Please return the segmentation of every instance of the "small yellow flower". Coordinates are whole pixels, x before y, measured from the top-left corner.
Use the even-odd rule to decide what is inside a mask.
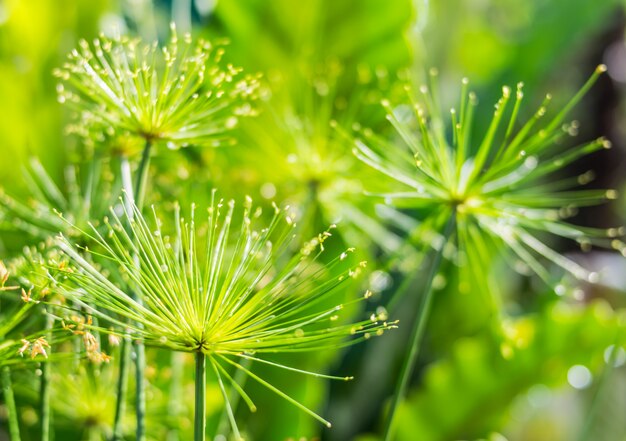
[[[32,298],[32,288],[28,290],[28,292],[22,288],[21,293],[21,299],[26,303],[32,302],[36,301]]]
[[[37,357],[37,355],[41,355],[45,358],[49,358],[45,348],[50,348],[49,344],[44,337],[38,337],[35,341],[31,342],[26,339],[21,340],[22,345],[17,351],[20,356],[23,356],[26,352],[30,350],[30,358],[33,359]]]
[[[99,349],[99,345],[97,339],[91,332],[87,331],[83,334],[83,340],[86,350],[88,354],[91,353],[95,352]]]
[[[109,345],[113,347],[119,346],[121,342],[121,338],[117,335],[113,334],[109,334],[108,337]]]
[[[28,340],[24,339],[21,340],[22,345],[18,351],[17,351],[20,356],[24,356],[22,355],[28,350],[30,346],[30,342]]]

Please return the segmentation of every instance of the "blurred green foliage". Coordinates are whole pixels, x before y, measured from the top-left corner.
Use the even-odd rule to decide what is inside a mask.
[[[223,188],[227,197],[250,194],[256,199],[288,200],[316,214],[302,232],[304,237],[338,219],[345,221],[335,247],[358,243],[360,256],[369,260],[370,280],[380,284],[373,300],[383,304],[402,283],[402,271],[389,264],[390,243],[405,243],[401,228],[381,228],[376,204],[363,195],[363,180],[371,187],[387,185],[352,158],[351,149],[330,125],[333,120],[346,129],[357,123],[385,132],[384,112],[377,105],[382,98],[404,96],[396,84],[397,76],[421,78],[431,66],[440,69],[444,104],[456,98],[461,78],[467,75],[482,99],[477,125],[487,126],[502,85],[524,81],[533,95],[528,100],[538,104],[547,91],[565,101],[603,58],[608,42],[624,43],[624,9],[621,1],[553,0],[312,0],[301,2],[287,0],[151,1],[145,0],[0,0],[0,182],[6,192],[28,203],[28,188],[21,171],[35,155],[62,191],[72,193],[64,168],[72,161],[82,163],[80,140],[62,134],[68,117],[57,101],[52,69],[60,65],[80,38],[90,39],[100,32],[111,33],[116,24],[147,38],[168,36],[167,22],[175,18],[182,30],[189,22],[194,35],[227,37],[231,42],[227,56],[236,64],[265,76],[266,93],[259,119],[244,123],[237,133],[239,144],[217,150],[192,147],[181,151],[163,151],[155,159],[154,190],[148,202],[206,200],[213,185]],[[503,295],[501,311],[493,305],[486,291],[459,295],[453,271],[442,272],[425,348],[399,419],[398,440],[449,441],[453,440],[566,441],[577,439],[589,424],[589,440],[625,440],[626,369],[619,353],[617,367],[609,370],[605,355],[609,345],[624,344],[624,279],[614,275],[608,286],[578,286],[574,296],[558,297],[529,275],[510,275],[510,262],[495,257],[486,283],[496,283]],[[387,402],[407,335],[402,329],[363,348],[288,358],[290,363],[304,369],[356,374],[356,382],[342,386],[260,367],[258,371],[306,405],[318,410],[336,424],[328,431],[287,403],[250,384],[250,391],[260,410],[254,415],[242,406],[237,411],[242,427],[251,440],[323,439],[328,440],[375,439],[384,418]],[[89,411],[111,412],[109,398],[113,365],[104,367],[90,391],[78,381],[65,386],[71,367],[58,365],[57,403],[53,407],[56,440],[103,439],[114,419],[109,413],[94,420]],[[191,361],[185,358],[179,384],[174,382],[169,354],[149,352],[149,439],[174,441],[191,438],[191,400],[172,400],[173,383],[185,398],[193,393]],[[28,386],[17,389],[24,440],[36,440],[36,396],[33,371],[24,371],[15,378]],[[589,138],[625,132],[595,133],[598,127],[623,126],[623,120],[602,125],[594,107],[582,105],[575,112]],[[10,229],[1,234],[6,248],[3,259],[39,239]],[[623,272],[622,258],[594,252],[582,258],[568,244],[554,244],[592,266],[600,261]],[[209,379],[209,430],[216,431],[224,417],[216,384]],[[411,320],[420,283],[413,279],[408,298],[396,311],[404,323]],[[592,377],[579,391],[567,382],[573,366],[584,366]],[[337,177],[349,182],[358,175],[360,180],[348,192],[334,187]],[[592,91],[592,100],[601,100],[609,79]],[[625,141],[616,136],[612,139],[623,162]],[[614,224],[624,224],[624,214],[611,212]],[[308,167],[315,156],[319,158],[316,175]],[[293,167],[288,155],[296,155],[303,167]],[[609,90],[624,92],[624,84],[614,82]],[[356,207],[362,212],[349,214],[346,207]],[[612,179],[623,187],[623,174]],[[609,167],[601,158],[593,166]],[[408,258],[400,252],[392,261]]]

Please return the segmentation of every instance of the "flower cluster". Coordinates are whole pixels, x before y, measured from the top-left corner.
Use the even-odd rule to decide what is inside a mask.
[[[77,122],[70,126],[69,130],[101,143],[111,139],[116,149],[133,147],[133,138],[151,143],[164,142],[172,149],[192,144],[203,145],[219,145],[229,140],[224,133],[237,126],[238,118],[256,113],[251,103],[258,96],[259,76],[243,74],[242,69],[225,62],[223,45],[217,42],[199,41],[193,44],[190,34],[185,34],[181,41],[172,25],[172,35],[168,44],[161,48],[156,44],[144,44],[140,40],[124,36],[112,39],[102,36],[91,44],[82,40],[79,48],[72,51],[67,62],[54,73],[61,81],[58,86],[59,101],[72,107],[78,114]]]
[[[382,139],[368,129],[360,131],[355,142],[355,154],[372,167],[394,179],[402,186],[398,192],[379,195],[395,206],[420,210],[427,209],[435,230],[442,231],[442,226],[451,216],[455,216],[459,266],[471,267],[484,263],[492,245],[510,250],[524,266],[547,281],[553,281],[553,276],[540,258],[546,258],[576,277],[588,281],[597,280],[597,274],[588,271],[572,260],[551,249],[539,236],[543,233],[577,240],[584,249],[594,241],[623,249],[623,244],[615,238],[623,232],[619,229],[600,230],[572,225],[565,219],[576,213],[578,207],[598,204],[617,197],[616,190],[571,190],[575,186],[588,183],[594,178],[591,171],[579,176],[545,182],[569,164],[597,150],[610,147],[610,143],[603,138],[570,148],[565,139],[577,134],[578,122],[564,123],[567,114],[606,68],[600,65],[586,84],[568,104],[545,124],[541,124],[546,116],[550,95],[529,120],[517,130],[517,118],[523,97],[522,84],[518,84],[516,93],[504,86],[502,96],[496,104],[493,119],[482,139],[474,145],[472,133],[472,118],[478,103],[475,94],[467,91],[468,82],[464,79],[460,109],[451,109],[449,124],[442,117],[435,87],[422,86],[419,90],[423,100],[412,99],[411,106],[394,107],[387,101],[382,102],[388,112],[388,119],[393,125],[406,148]],[[470,288],[468,284],[461,283],[460,287]],[[413,97],[413,91],[408,87],[409,96]],[[432,72],[433,81],[437,72]]]
[[[327,422],[248,370],[235,360],[248,359],[294,370],[265,359],[261,354],[312,351],[351,344],[395,327],[382,310],[357,323],[344,323],[339,317],[344,306],[360,299],[341,304],[333,298],[345,284],[360,273],[364,262],[342,269],[350,254],[350,249],[324,264],[317,263],[330,233],[321,234],[304,245],[299,253],[291,257],[295,224],[288,208],[282,209],[275,206],[271,223],[259,227],[261,209],[253,209],[251,200],[246,198],[238,224],[234,223],[236,203],[217,200],[214,192],[206,223],[197,227],[193,207],[188,221],[175,212],[177,232],[172,239],[161,230],[161,221],[157,216],[150,225],[135,206],[121,217],[112,212],[112,218],[105,221],[108,231],[103,236],[93,229],[92,242],[97,246],[89,252],[94,258],[103,257],[128,279],[127,286],[133,286],[135,295],[104,276],[99,268],[85,258],[67,238],[60,237],[58,244],[71,260],[76,269],[72,271],[61,271],[57,278],[64,295],[102,320],[130,330],[132,337],[151,345],[180,351],[206,354],[218,377],[232,380],[223,366],[232,366],[246,373],[326,424]],[[240,387],[231,380],[232,385],[248,401]]]

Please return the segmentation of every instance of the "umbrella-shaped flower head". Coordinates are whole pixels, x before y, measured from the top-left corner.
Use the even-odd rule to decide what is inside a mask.
[[[191,35],[186,34],[180,39],[172,25],[172,36],[167,45],[160,47],[157,43],[147,44],[138,39],[125,36],[111,39],[102,36],[91,43],[80,40],[79,48],[72,51],[67,62],[54,73],[61,81],[58,86],[59,101],[67,104],[77,112],[77,121],[68,128],[95,141],[113,140],[117,149],[121,139],[131,139],[122,143],[132,145],[132,139],[153,143],[164,142],[172,149],[189,145],[219,145],[230,139],[224,134],[237,125],[238,119],[255,113],[251,103],[258,95],[258,76],[244,74],[242,69],[224,61],[224,48],[221,42],[193,41]]]
[[[393,107],[389,102],[382,102],[388,111],[388,117],[403,142],[393,144],[367,129],[359,132],[355,152],[361,160],[399,182],[399,192],[381,195],[397,206],[415,209],[438,221],[428,223],[441,232],[447,219],[454,217],[460,265],[474,269],[462,273],[470,277],[486,273],[475,267],[488,261],[491,249],[508,250],[526,267],[548,282],[555,280],[542,259],[546,258],[579,279],[594,281],[597,277],[572,260],[554,251],[545,241],[546,234],[574,239],[586,248],[595,240],[622,250],[624,245],[615,237],[621,234],[621,229],[600,230],[573,225],[566,220],[580,207],[597,204],[617,197],[616,190],[581,190],[573,188],[593,180],[592,171],[570,178],[558,176],[569,164],[595,151],[610,147],[609,141],[602,138],[570,148],[568,139],[578,132],[578,122],[565,123],[567,114],[606,68],[600,65],[579,93],[556,115],[549,117],[548,106],[550,95],[526,123],[518,125],[517,117],[523,100],[522,83],[518,84],[516,92],[505,86],[496,106],[491,123],[482,137],[472,136],[473,119],[477,103],[476,94],[467,91],[467,81],[463,80],[463,91],[459,109],[451,109],[449,122],[442,117],[436,92],[423,85],[419,91],[421,99],[413,99],[410,106]],[[470,281],[459,286],[469,288]]]
[[[233,202],[223,203],[214,196],[205,223],[197,224],[192,210],[189,220],[176,216],[176,232],[171,238],[162,230],[160,218],[148,223],[137,209],[107,221],[108,233],[100,235],[94,230],[93,242],[99,246],[91,251],[94,258],[102,257],[128,278],[128,285],[134,287],[135,297],[123,286],[112,283],[65,238],[59,238],[59,245],[71,259],[77,269],[62,273],[64,294],[87,307],[95,307],[93,315],[133,331],[131,335],[149,345],[206,355],[218,377],[228,379],[249,403],[249,399],[237,384],[233,383],[227,369],[233,368],[246,371],[250,376],[322,421],[328,423],[241,365],[238,360],[248,359],[280,366],[266,358],[269,353],[315,351],[338,347],[377,335],[394,326],[381,311],[358,323],[347,323],[341,316],[344,306],[360,299],[344,302],[337,298],[346,284],[360,273],[364,262],[348,267],[350,249],[323,263],[321,256],[330,233],[325,232],[306,243],[294,255],[294,221],[288,210],[276,208],[270,224],[262,225],[261,211],[253,208],[248,198],[239,213]]]

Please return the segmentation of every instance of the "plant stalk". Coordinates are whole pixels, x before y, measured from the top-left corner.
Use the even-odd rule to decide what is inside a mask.
[[[205,441],[206,425],[206,356],[203,352],[199,351],[195,354],[196,359],[195,380],[195,403],[194,426],[194,441]]]
[[[430,313],[433,296],[433,281],[439,270],[445,246],[454,230],[456,219],[456,207],[453,207],[443,233],[443,241],[440,248],[436,252],[432,261],[426,281],[417,318],[414,322],[411,333],[409,351],[406,355],[403,361],[398,381],[393,396],[391,405],[385,426],[383,439],[386,441],[391,441],[393,436],[393,428],[394,418],[398,407],[405,394],[419,355],[423,336]]]
[[[48,361],[41,364],[41,369],[42,373],[40,387],[40,421],[41,441],[50,441],[50,424],[51,414],[50,405],[51,365]],[[54,320],[52,316],[46,313],[46,323],[45,325],[46,333],[48,337],[53,326]]]
[[[128,158],[121,156],[121,174],[123,186],[126,193],[125,202],[129,222],[133,216],[133,209],[132,204],[134,203],[138,210],[142,212],[149,171],[152,142],[147,140],[143,150],[141,159],[138,168],[134,187]],[[136,405],[136,441],[145,441],[145,414],[146,410],[145,395],[145,349],[142,343],[138,341],[135,344],[135,357]],[[118,394],[117,399],[113,441],[121,440],[122,432],[122,421],[125,408],[125,400],[127,392],[127,386],[131,357],[131,340],[124,338],[120,360],[120,371],[117,388]],[[136,301],[142,301],[135,288],[133,294]]]
[[[126,336],[122,339],[120,351],[119,368],[116,389],[117,393],[113,429],[112,441],[121,441],[123,438],[123,419],[126,407],[126,400],[128,385],[129,370],[131,362],[131,348],[132,344],[130,338]],[[130,164],[127,157],[123,156],[120,159],[120,172],[123,188],[125,192],[124,202],[127,213],[131,216],[133,215],[131,199],[133,195],[133,188]]]
[[[145,388],[145,348],[142,342],[136,340],[135,345],[135,363],[136,371],[135,369],[136,391],[136,417],[137,421],[136,434],[136,441],[145,441],[145,419],[146,411]]]
[[[180,398],[183,392],[184,358],[184,353],[173,351],[172,350],[170,364],[172,373],[170,383],[168,406],[168,414],[173,421],[179,419],[181,412],[181,407]],[[180,437],[179,433],[178,424],[172,424],[169,429],[167,435],[167,441],[179,441]]]
[[[123,418],[125,411],[126,400],[128,385],[129,367],[131,355],[131,340],[126,336],[121,340],[119,371],[117,385],[117,398],[116,402],[112,441],[121,441],[123,438]]]
[[[11,376],[10,368],[6,366],[1,369],[2,387],[5,405],[8,413],[8,421],[10,440],[13,441],[20,441],[20,435],[17,411],[13,390]]]
[[[136,441],[145,441],[145,417],[146,411],[145,388],[145,347],[141,341],[135,341],[135,352],[136,406],[136,417],[137,421],[136,434]],[[134,201],[139,212],[143,211],[144,202],[149,170],[152,142],[147,140],[142,153],[142,157],[137,172],[137,178],[135,182]],[[141,298],[140,293],[135,290],[134,295],[136,301],[141,304]],[[139,262],[135,257],[136,265],[139,268]]]
[[[140,212],[142,211],[144,203],[145,194],[148,178],[152,145],[151,141],[146,141],[142,154],[141,160],[137,170],[137,178],[135,182],[135,189],[133,195],[135,204]]]

